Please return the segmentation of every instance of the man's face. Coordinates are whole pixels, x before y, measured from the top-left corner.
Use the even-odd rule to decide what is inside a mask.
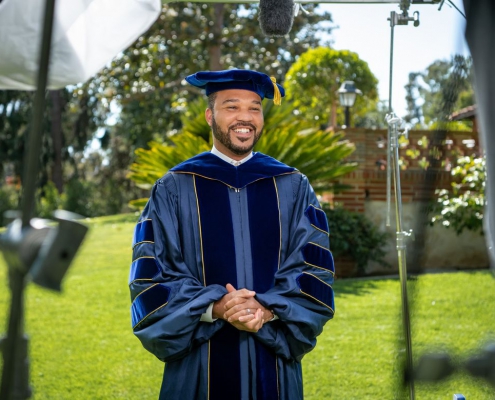
[[[264,122],[261,102],[261,98],[255,93],[251,91],[238,89],[231,89],[217,92],[213,111],[208,108],[205,113],[206,120],[212,129],[214,144],[219,151],[234,159],[239,160],[251,152],[254,146],[261,136]]]

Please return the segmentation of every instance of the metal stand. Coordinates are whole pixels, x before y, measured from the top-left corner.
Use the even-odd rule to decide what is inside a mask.
[[[60,283],[85,236],[88,228],[74,221],[77,215],[63,211],[56,211],[55,219],[58,223],[33,218],[35,207],[35,194],[37,183],[43,116],[45,108],[45,93],[47,85],[49,60],[55,5],[55,0],[46,0],[37,90],[34,102],[32,129],[29,135],[27,149],[24,159],[23,193],[20,213],[16,213],[14,221],[10,224],[5,234],[0,235],[0,249],[4,254],[8,267],[11,296],[11,304],[7,336],[0,341],[3,355],[3,367],[0,391],[0,400],[17,400],[30,398],[32,392],[29,386],[28,338],[23,334],[24,322],[24,290],[29,278],[43,287],[60,291]]]
[[[5,257],[9,268],[10,286],[12,297],[8,332],[3,344],[3,350],[4,360],[0,393],[0,399],[21,398],[29,398],[31,393],[27,385],[29,374],[28,368],[29,364],[21,361],[19,355],[27,352],[28,344],[22,333],[23,327],[24,292],[27,270],[23,268],[20,261],[13,254]],[[39,152],[41,141],[41,127],[45,105],[45,92],[47,84],[49,59],[54,15],[55,0],[46,0],[46,6],[44,18],[44,25],[38,79],[38,88],[35,99],[32,129],[29,136],[29,141],[24,159],[26,168],[23,181],[22,212],[22,228],[29,227],[29,222],[34,210],[37,171],[39,163]],[[17,376],[24,376],[23,382],[13,380]],[[14,382],[17,384],[14,391]]]
[[[399,271],[401,286],[401,293],[403,332],[405,342],[406,358],[405,373],[406,377],[411,376],[413,371],[412,350],[411,329],[408,296],[407,291],[406,243],[406,238],[412,235],[412,231],[404,232],[402,224],[402,203],[400,177],[399,150],[399,126],[403,121],[393,113],[392,102],[392,94],[394,31],[395,25],[408,25],[409,22],[413,22],[415,27],[419,25],[419,12],[414,12],[413,17],[409,17],[408,12],[410,1],[402,0],[400,6],[403,14],[399,14],[393,11],[389,19],[391,28],[389,91],[389,112],[386,118],[388,126],[387,179],[387,216],[386,224],[390,227],[391,199],[391,182],[393,174],[395,193],[396,231],[396,238],[398,257]],[[411,400],[415,399],[414,384],[413,379],[406,379],[406,383],[409,387],[409,396]]]
[[[399,134],[398,125],[403,121],[392,113],[387,115],[387,120],[389,127],[390,146],[389,151],[392,161],[395,194],[396,230],[396,246],[398,254],[398,260],[401,289],[402,320],[403,324],[403,333],[405,342],[406,358],[405,373],[406,377],[412,376],[413,367],[411,330],[409,306],[407,287],[406,242],[407,238],[414,236],[411,229],[409,232],[403,231],[402,216],[402,205],[399,158]],[[414,382],[411,378],[406,380],[409,387],[410,400],[415,398],[414,389]]]

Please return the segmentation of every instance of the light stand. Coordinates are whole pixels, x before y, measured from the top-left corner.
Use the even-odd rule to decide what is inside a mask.
[[[4,234],[0,235],[0,248],[8,265],[9,279],[12,300],[11,304],[7,336],[2,339],[3,367],[0,391],[0,400],[28,399],[31,395],[29,380],[28,338],[23,334],[24,322],[24,290],[29,278],[43,287],[60,291],[60,283],[85,236],[88,228],[72,220],[78,216],[64,211],[56,211],[55,216],[56,225],[51,221],[33,219],[41,143],[42,124],[45,107],[45,93],[47,85],[51,42],[55,7],[55,0],[46,0],[37,88],[34,105],[32,128],[29,134],[27,149],[24,160],[23,192],[21,206],[21,213],[16,213],[15,218]]]
[[[401,293],[403,332],[405,342],[406,358],[405,373],[406,377],[411,377],[413,368],[411,330],[409,304],[407,289],[406,239],[412,235],[412,231],[406,233],[403,229],[402,220],[402,205],[399,156],[399,130],[402,120],[393,113],[392,102],[392,84],[394,33],[394,27],[397,25],[408,25],[409,22],[413,22],[415,27],[419,25],[419,12],[414,12],[413,17],[409,17],[408,12],[410,1],[402,0],[400,4],[402,15],[392,11],[389,19],[391,29],[390,62],[389,91],[389,112],[386,117],[388,125],[387,178],[387,226],[390,226],[391,190],[391,180],[393,175],[395,194],[396,230],[396,246],[398,254],[398,259]],[[414,383],[413,379],[406,379],[406,383],[409,387],[409,396],[411,400],[415,399]]]

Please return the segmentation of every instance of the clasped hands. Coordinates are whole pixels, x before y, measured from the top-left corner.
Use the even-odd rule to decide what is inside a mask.
[[[265,322],[273,319],[273,313],[260,304],[254,297],[256,293],[247,289],[236,290],[231,284],[227,284],[226,287],[228,293],[219,300],[214,303],[212,313],[214,318],[220,318],[225,320],[238,329],[241,330],[255,333],[259,331]]]

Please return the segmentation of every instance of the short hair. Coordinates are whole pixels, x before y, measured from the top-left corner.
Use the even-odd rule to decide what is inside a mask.
[[[217,95],[218,92],[214,92],[208,96],[208,108],[212,111],[214,110],[214,106]]]

